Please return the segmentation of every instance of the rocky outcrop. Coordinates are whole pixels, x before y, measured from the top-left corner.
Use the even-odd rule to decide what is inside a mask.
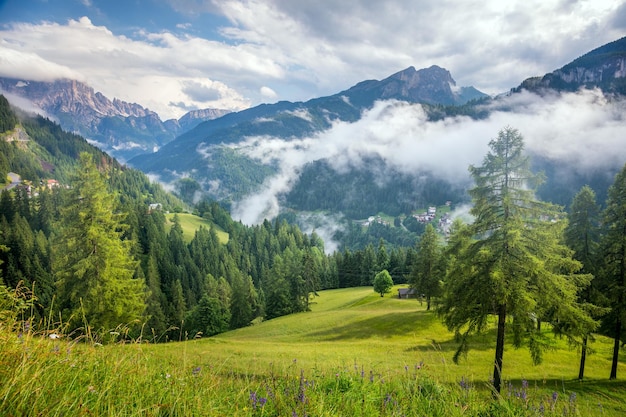
[[[575,91],[581,88],[598,88],[607,93],[626,95],[626,37],[596,49],[584,55],[559,69],[540,77],[529,78],[513,91],[519,91],[523,89],[534,91],[549,89],[560,91]]]
[[[182,131],[187,131],[192,129],[202,122],[204,121],[216,119],[225,115],[229,113],[229,110],[217,109],[200,109],[190,111],[183,116],[179,120],[178,118],[178,123]]]
[[[152,152],[203,121],[210,120],[226,113],[228,111],[211,109],[192,111],[179,120],[162,121],[156,113],[138,104],[126,102],[115,98],[111,100],[99,92],[95,92],[93,88],[79,81],[66,79],[49,82],[42,82],[4,78],[0,78],[0,90],[26,99],[48,115],[54,117],[64,129],[80,134],[93,143],[120,160],[125,161],[139,154]]]
[[[487,97],[487,95],[471,87],[457,87],[455,81],[448,70],[435,65],[428,68],[417,70],[413,66],[396,73],[381,81],[370,80],[358,84],[346,91],[341,93],[350,98],[361,99],[374,98],[378,100],[383,99],[394,99],[416,103],[451,105],[461,105],[473,99]]]

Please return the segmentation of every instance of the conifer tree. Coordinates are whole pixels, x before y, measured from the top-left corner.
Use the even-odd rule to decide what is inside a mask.
[[[606,287],[605,293],[608,294],[611,311],[608,319],[613,320],[614,328],[613,332],[614,344],[612,364],[610,375],[610,379],[616,379],[623,323],[623,317],[626,310],[626,164],[616,176],[614,182],[610,187],[608,191],[607,206],[602,215],[605,231],[601,245],[604,258],[601,275]]]
[[[106,185],[90,154],[82,153],[80,157],[80,166],[74,174],[58,224],[59,234],[55,245],[53,266],[58,292],[59,307],[63,318],[72,331],[86,324],[96,331],[108,331],[141,319],[145,308],[144,282],[133,278],[138,265],[131,255],[131,241],[121,240],[122,228],[122,215],[116,211],[116,203],[114,195],[108,192]]]
[[[600,227],[600,208],[596,202],[596,195],[592,188],[586,185],[574,196],[568,215],[568,224],[565,230],[565,242],[574,252],[574,258],[578,260],[582,263],[582,271],[595,275],[597,272],[595,267],[597,259],[598,251]],[[578,379],[583,380],[589,338],[589,334],[582,335],[581,355]],[[582,302],[592,302],[592,296],[593,286],[589,285],[581,294]]]
[[[471,211],[476,219],[468,230],[475,239],[457,238],[460,250],[454,254],[454,262],[448,269],[445,295],[440,310],[447,327],[459,334],[461,342],[455,360],[468,349],[468,336],[486,329],[490,322],[490,317],[495,314],[497,322],[497,332],[493,376],[494,396],[500,393],[506,328],[512,330],[514,346],[526,344],[535,363],[540,363],[547,342],[535,323],[539,312],[551,310],[550,320],[570,323],[569,332],[581,334],[592,329],[595,323],[577,304],[577,294],[581,286],[588,284],[589,276],[577,277],[572,275],[582,267],[579,262],[571,258],[572,252],[559,241],[558,228],[563,228],[563,214],[558,208],[534,199],[533,189],[542,179],[531,172],[529,158],[523,154],[524,145],[523,138],[517,130],[505,127],[489,144],[490,150],[480,167],[469,166],[476,185],[470,192],[474,205]]]
[[[441,277],[440,265],[441,259],[441,249],[439,243],[439,238],[433,225],[430,223],[426,226],[425,231],[417,245],[417,253],[416,260],[411,273],[411,284],[420,294],[424,294],[426,298],[427,310],[430,310],[432,297],[440,296],[441,291],[440,283]]]

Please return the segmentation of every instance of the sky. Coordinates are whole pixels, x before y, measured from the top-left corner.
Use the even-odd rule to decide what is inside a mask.
[[[0,0],[0,76],[45,81],[61,78],[71,78],[83,81],[106,96],[140,104],[158,113],[162,119],[178,118],[191,109],[218,108],[236,110],[281,100],[302,101],[337,93],[367,79],[382,79],[411,65],[418,69],[438,65],[449,70],[459,86],[473,86],[488,94],[499,94],[519,85],[524,79],[553,71],[592,49],[622,37],[626,34],[626,3],[621,0],[384,0],[123,0]]]

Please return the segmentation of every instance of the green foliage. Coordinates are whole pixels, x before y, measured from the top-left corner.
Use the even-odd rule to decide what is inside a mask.
[[[420,294],[425,294],[427,305],[427,310],[431,309],[431,299],[441,294],[441,283],[443,274],[441,249],[439,241],[439,237],[433,225],[430,222],[426,227],[425,231],[417,245],[417,256],[411,272],[411,285]]]
[[[626,164],[617,175],[608,192],[607,206],[602,215],[605,231],[601,244],[603,257],[601,270],[599,274],[604,292],[608,300],[611,311],[606,321],[614,324],[612,333],[614,340],[613,361],[610,375],[610,379],[616,379],[623,323],[623,316],[626,311]]]
[[[121,239],[122,231],[122,217],[117,211],[114,198],[108,189],[91,156],[87,154],[81,154],[80,167],[73,179],[67,197],[67,205],[62,209],[58,227],[59,234],[54,246],[54,259],[53,268],[58,288],[58,307],[71,332],[86,325],[97,332],[110,331],[121,324],[129,325],[134,322],[140,322],[145,309],[144,292],[144,282],[134,278],[137,265],[131,254],[131,241]],[[83,332],[89,333],[89,329],[83,327]]]
[[[13,130],[19,122],[17,117],[13,111],[8,101],[4,95],[0,95],[0,134]]]
[[[485,330],[491,316],[496,313],[498,324],[494,370],[494,389],[500,393],[504,345],[505,329],[512,331],[515,345],[520,346],[525,342],[535,362],[541,362],[543,352],[549,345],[540,330],[536,320],[548,320],[570,337],[587,333],[595,327],[595,323],[577,302],[578,291],[589,283],[590,277],[574,275],[582,265],[573,259],[571,251],[561,243],[564,225],[562,212],[558,208],[533,199],[533,187],[542,179],[529,171],[529,159],[523,153],[524,143],[522,137],[516,129],[506,128],[499,132],[498,137],[490,142],[490,150],[480,167],[469,167],[477,186],[470,190],[474,205],[471,211],[476,219],[469,229],[463,229],[458,233],[471,233],[475,240],[469,242],[461,236],[455,237],[452,242],[461,243],[452,254],[454,259],[449,267],[446,279],[444,298],[440,311],[448,328],[462,335],[458,353],[467,350],[467,335]]]
[[[374,278],[373,286],[375,292],[379,293],[382,297],[386,294],[390,292],[392,287],[394,284],[391,276],[387,270],[385,269],[376,274]]]

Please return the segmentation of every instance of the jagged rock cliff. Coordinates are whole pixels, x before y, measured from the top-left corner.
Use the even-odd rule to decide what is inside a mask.
[[[556,70],[541,77],[528,78],[514,91],[524,89],[535,91],[543,89],[550,89],[562,91],[573,91],[583,88],[599,88],[606,93],[626,94],[626,36],[594,50],[584,55],[561,68]]]
[[[162,121],[156,113],[136,103],[129,103],[115,98],[111,100],[99,92],[95,92],[93,88],[79,81],[66,79],[49,82],[42,82],[4,78],[0,78],[0,91],[24,98],[50,116],[56,119],[64,129],[80,134],[110,154],[123,161],[127,160],[139,154],[152,152],[203,121],[219,117],[228,112],[224,110],[211,109],[192,111],[179,120]]]

